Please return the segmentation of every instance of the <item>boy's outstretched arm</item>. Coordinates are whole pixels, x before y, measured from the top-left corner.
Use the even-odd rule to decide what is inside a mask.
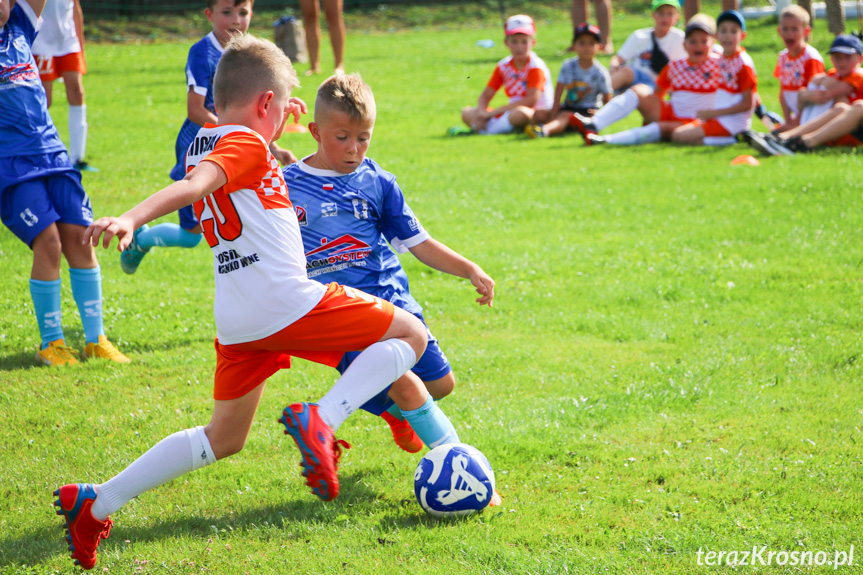
[[[408,249],[420,261],[426,265],[439,271],[470,280],[480,297],[476,299],[477,304],[492,306],[495,281],[483,271],[479,266],[433,238],[430,238],[415,246]]]
[[[186,175],[184,179],[173,183],[152,195],[120,217],[102,217],[91,224],[85,232],[83,243],[89,243],[98,248],[100,237],[104,248],[108,248],[113,237],[119,238],[118,249],[122,252],[131,242],[135,229],[155,219],[173,212],[207,196],[227,183],[227,176],[220,166],[213,162],[204,160]]]

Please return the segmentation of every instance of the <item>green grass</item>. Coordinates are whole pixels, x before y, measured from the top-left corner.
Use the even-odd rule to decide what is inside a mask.
[[[378,119],[370,156],[398,176],[414,210],[434,236],[481,264],[498,282],[494,309],[477,309],[468,283],[425,268],[409,256],[403,259],[415,294],[453,364],[459,384],[442,404],[464,440],[484,450],[496,471],[504,508],[450,524],[426,517],[412,497],[412,473],[418,459],[395,448],[384,423],[364,413],[349,419],[339,433],[354,445],[343,460],[341,497],[321,504],[301,484],[296,450],[274,421],[285,403],[318,398],[335,378],[334,372],[302,361],[271,379],[245,451],[142,496],[117,513],[111,538],[102,543],[97,571],[125,573],[696,573],[731,573],[733,569],[697,566],[697,550],[846,550],[854,544],[861,562],[861,385],[863,273],[861,155],[850,151],[763,160],[760,167],[728,165],[749,148],[688,149],[659,144],[637,148],[585,148],[576,136],[531,142],[520,136],[448,139],[442,135],[464,105],[474,103],[503,48],[479,49],[475,41],[499,36],[499,27],[349,35],[348,69],[361,72],[377,94]],[[71,572],[50,492],[65,482],[106,480],[164,436],[209,421],[214,360],[211,255],[207,249],[153,251],[133,278],[121,273],[117,251],[101,251],[108,336],[135,360],[127,367],[91,363],[62,371],[36,367],[32,359],[38,339],[27,287],[31,255],[8,231],[0,231],[0,479],[0,573]],[[90,46],[88,52],[89,157],[102,172],[83,176],[98,215],[117,215],[167,183],[176,132],[183,118],[183,67],[189,42]],[[779,47],[772,22],[751,22],[747,43],[759,70],[762,97],[776,110],[777,82],[770,77]],[[538,51],[556,74],[570,33],[564,19],[541,23]],[[83,338],[64,270],[64,321],[69,342],[81,347]],[[302,156],[314,150],[311,136],[290,134],[280,142]],[[647,23],[646,18],[622,15],[615,22],[616,39]],[[296,94],[312,104],[317,79],[306,79]],[[65,107],[51,111],[65,135]],[[791,572],[790,568],[758,567],[750,572]]]

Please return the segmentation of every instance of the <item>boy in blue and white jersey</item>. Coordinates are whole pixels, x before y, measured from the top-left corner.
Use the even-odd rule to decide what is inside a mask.
[[[358,75],[335,75],[323,83],[316,94],[315,121],[308,126],[318,145],[317,152],[282,170],[299,218],[309,277],[323,283],[340,282],[389,301],[424,320],[421,307],[410,294],[407,276],[391,246],[400,253],[409,251],[431,268],[470,280],[480,295],[476,302],[491,307],[494,294],[494,282],[480,267],[432,238],[415,217],[393,175],[365,156],[374,128],[376,108],[371,90]],[[433,402],[452,392],[455,381],[450,365],[436,340],[429,331],[427,349],[415,366],[386,390],[362,407],[381,416],[390,424],[397,444],[408,452],[418,452],[424,443],[430,448],[459,439],[447,416]],[[424,382],[427,393],[416,395],[417,387],[403,384],[417,376]],[[345,354],[338,369],[343,372],[358,354]]]
[[[178,134],[175,146],[176,163],[170,173],[171,180],[181,181],[186,175],[186,156],[188,148],[203,125],[207,123],[218,124],[212,88],[217,66],[227,43],[233,35],[246,33],[250,24],[254,0],[207,0],[207,6],[203,12],[212,25],[212,31],[190,48],[185,69],[187,93],[187,116]],[[163,223],[150,228],[146,225],[136,231],[134,240],[121,255],[121,268],[128,274],[135,273],[143,258],[154,246],[194,248],[201,241],[202,231],[190,205],[178,211],[180,224]],[[274,141],[270,146],[271,153],[283,164],[288,164],[297,160],[289,150],[282,149]]]
[[[77,352],[66,345],[61,319],[61,292],[60,269],[61,256],[65,256],[69,267],[72,292],[81,316],[86,340],[83,356],[103,358],[124,363],[130,361],[106,339],[103,328],[101,277],[99,265],[92,247],[83,243],[84,232],[93,219],[90,200],[82,186],[80,173],[76,171],[48,113],[46,97],[32,50],[45,0],[0,0],[0,215],[4,224],[33,251],[30,290],[42,342],[35,358],[47,366],[75,365]]]

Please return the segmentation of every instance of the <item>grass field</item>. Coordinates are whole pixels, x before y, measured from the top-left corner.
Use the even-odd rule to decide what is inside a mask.
[[[449,139],[443,136],[463,105],[474,103],[503,49],[493,11],[484,25],[348,35],[348,69],[361,72],[377,94],[378,120],[369,156],[397,175],[415,212],[432,235],[481,264],[498,282],[494,309],[476,308],[470,285],[403,258],[415,294],[455,368],[457,391],[441,403],[465,441],[483,450],[495,468],[504,507],[456,522],[438,522],[425,515],[412,497],[412,474],[418,459],[394,447],[384,422],[360,412],[339,430],[354,446],[342,460],[342,496],[326,505],[308,493],[299,476],[298,453],[275,420],[286,403],[319,398],[335,378],[335,372],[304,362],[271,378],[245,451],[134,500],[116,514],[112,536],[102,544],[96,571],[123,573],[620,573],[832,572],[834,567],[699,567],[697,552],[747,550],[833,552],[856,548],[855,567],[839,566],[839,573],[861,573],[863,362],[863,203],[860,155],[851,151],[766,159],[757,167],[728,165],[748,148],[686,149],[663,144],[634,148],[585,148],[577,136],[534,141],[518,136]],[[164,436],[209,421],[213,367],[212,257],[208,249],[153,251],[133,278],[121,273],[118,252],[101,250],[107,334],[135,362],[127,367],[90,363],[60,371],[37,367],[32,358],[39,340],[27,287],[31,253],[4,228],[0,239],[0,573],[55,573],[72,571],[50,492],[65,482],[104,482]],[[89,160],[102,172],[83,176],[97,215],[118,215],[168,182],[176,132],[184,116],[183,67],[190,42],[91,45],[88,51]],[[758,68],[762,95],[774,110],[778,86],[771,74],[779,46],[771,21],[751,22],[747,44]],[[556,75],[571,31],[563,16],[540,20],[538,52]],[[63,270],[66,341],[83,347],[83,336]],[[280,142],[302,156],[315,150],[310,135],[288,134]],[[615,39],[649,23],[645,16],[617,15]],[[313,104],[317,79],[306,79],[296,94]],[[65,106],[54,106],[54,117],[65,138]],[[474,44],[485,37],[497,41],[488,51]],[[815,45],[825,53],[829,40],[822,31]]]

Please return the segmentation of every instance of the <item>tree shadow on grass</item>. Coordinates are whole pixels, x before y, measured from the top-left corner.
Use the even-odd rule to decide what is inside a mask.
[[[358,497],[374,499],[377,495],[352,474],[347,474],[342,480],[350,486],[350,497],[340,498],[328,503],[323,503],[309,495],[303,499],[218,515],[185,516],[171,520],[164,520],[145,526],[124,526],[122,510],[114,515],[115,522],[109,538],[100,543],[99,553],[122,552],[123,548],[136,543],[182,537],[187,535],[205,540],[227,529],[233,532],[252,531],[264,525],[289,530],[292,523],[302,522],[307,523],[332,524],[338,516],[350,512],[351,502]],[[52,525],[14,537],[0,536],[0,570],[10,567],[22,567],[32,569],[58,554],[68,557],[69,553],[64,539],[63,520],[59,516],[54,518]],[[287,538],[297,538],[294,534],[286,533]]]

